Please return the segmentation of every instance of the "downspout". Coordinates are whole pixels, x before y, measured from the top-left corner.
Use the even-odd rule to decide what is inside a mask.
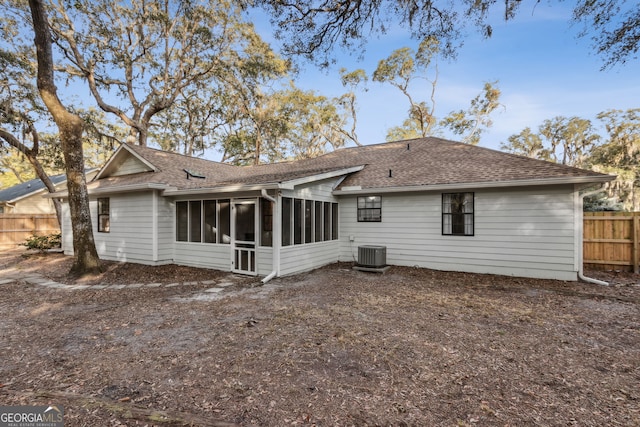
[[[272,243],[272,252],[273,271],[261,280],[263,285],[278,275],[280,264],[280,228],[279,224],[282,222],[278,221],[280,217],[280,205],[277,201],[277,199],[267,194],[266,189],[261,189],[261,196],[274,204],[274,211],[272,217],[272,228],[273,232]]]
[[[589,283],[606,286],[610,286],[608,282],[584,276],[583,269],[583,263],[584,244],[583,240],[584,236],[584,232],[583,228],[584,226],[583,211],[584,197],[594,194],[602,190],[600,187],[599,189],[588,192],[581,195],[576,191],[578,199],[578,208],[579,217],[577,221],[579,241],[578,254],[579,265],[578,266],[578,275],[579,279]]]

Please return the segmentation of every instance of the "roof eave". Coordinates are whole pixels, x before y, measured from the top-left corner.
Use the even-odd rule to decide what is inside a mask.
[[[263,189],[269,190],[270,189],[280,189],[280,183],[270,183],[268,184],[239,184],[211,187],[207,187],[188,189],[179,189],[174,187],[168,188],[163,191],[163,196],[201,195],[203,194],[220,193],[246,192],[248,191],[259,191]]]
[[[611,181],[615,179],[615,175],[604,175],[600,176],[587,176],[564,178],[550,178],[521,180],[501,181],[457,183],[451,183],[386,187],[379,187],[361,188],[360,186],[348,187],[333,191],[333,195],[371,194],[369,193],[395,193],[408,192],[431,191],[444,191],[460,189],[480,189],[535,186],[602,183]]]
[[[336,170],[307,176],[286,181],[266,183],[262,184],[237,184],[189,189],[182,189],[174,188],[168,189],[163,192],[163,196],[197,195],[215,193],[226,193],[267,190],[277,189],[286,190],[294,190],[296,186],[346,175],[362,170],[364,165]]]
[[[88,187],[87,191],[89,195],[114,194],[151,190],[165,190],[169,187],[167,185],[158,183],[145,183],[143,184],[135,184],[127,185],[92,188]],[[51,198],[68,198],[68,191],[62,191],[48,194],[42,197]]]

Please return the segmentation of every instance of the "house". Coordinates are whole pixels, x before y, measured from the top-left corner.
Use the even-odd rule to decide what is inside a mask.
[[[139,146],[122,145],[88,185],[96,246],[101,259],[156,265],[172,263],[263,276],[267,279],[310,270],[337,261],[357,261],[359,246],[374,245],[385,247],[387,264],[446,270],[568,280],[577,280],[582,268],[582,201],[580,189],[612,180],[612,176],[431,137],[342,149],[316,158],[273,164],[240,167],[204,160]],[[69,212],[65,203],[62,228],[64,253],[73,254]]]
[[[13,213],[17,214],[21,213],[36,214],[55,214],[55,209],[52,200],[41,197],[48,191],[43,182],[39,179],[34,179],[13,186],[0,191],[0,213]],[[64,174],[49,177],[58,190],[66,183],[66,177]]]
[[[0,191],[0,214],[4,213],[11,214],[56,214],[52,199],[42,197],[49,193],[41,179],[34,179],[13,186]],[[49,177],[58,191],[66,187],[66,175],[62,174]],[[94,177],[98,169],[87,170],[86,176],[88,180]]]

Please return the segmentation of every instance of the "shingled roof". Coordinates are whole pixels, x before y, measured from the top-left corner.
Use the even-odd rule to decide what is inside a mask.
[[[584,183],[610,181],[613,176],[515,155],[489,149],[432,137],[341,149],[312,159],[251,166],[237,166],[195,158],[139,146],[124,147],[153,166],[153,170],[129,175],[109,176],[102,171],[91,185],[91,189],[133,186],[144,184],[181,191],[238,186],[271,186],[311,176],[343,172],[347,175],[338,188],[338,192],[373,189],[399,190],[406,188],[458,185],[467,187],[497,185],[531,185],[546,183]],[[190,171],[205,178],[191,177],[184,171]]]
[[[12,203],[31,195],[47,189],[41,179],[34,179],[13,186],[0,191],[0,202]],[[54,185],[56,185],[66,181],[66,174],[62,174],[49,177]]]

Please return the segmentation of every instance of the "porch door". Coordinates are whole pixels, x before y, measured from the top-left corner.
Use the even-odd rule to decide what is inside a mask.
[[[256,214],[256,200],[242,200],[232,202],[232,270],[238,273],[257,275],[256,264],[256,223],[257,219]]]

